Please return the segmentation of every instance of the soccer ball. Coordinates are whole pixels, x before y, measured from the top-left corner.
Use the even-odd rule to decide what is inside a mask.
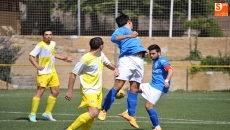
[[[120,99],[125,97],[126,95],[126,93],[124,89],[120,89],[116,95],[116,99]]]

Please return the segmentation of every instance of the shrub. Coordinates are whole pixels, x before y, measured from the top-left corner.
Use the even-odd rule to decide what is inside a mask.
[[[4,36],[0,37],[0,65],[1,63],[0,70],[0,79],[4,81],[10,82],[9,77],[10,72],[11,70],[11,66],[6,64],[14,64],[15,62],[18,58],[20,56],[24,53],[22,52],[21,51],[21,47],[17,46],[12,46],[11,38],[7,37],[2,37]]]
[[[190,73],[193,74],[197,73],[195,72],[204,71],[222,71],[222,72],[230,74],[230,67],[214,67],[217,66],[230,66],[230,55],[226,56],[222,56],[220,52],[219,55],[219,57],[208,56],[205,58],[201,59],[201,61],[200,65],[208,65],[212,67],[203,67],[197,68],[199,67],[193,67],[190,69]]]
[[[223,33],[220,26],[218,24],[215,19],[211,18],[207,20],[207,22],[206,26],[201,32],[200,36],[209,37],[222,37],[223,35]]]

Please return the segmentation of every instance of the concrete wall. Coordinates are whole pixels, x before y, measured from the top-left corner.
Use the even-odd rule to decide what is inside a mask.
[[[204,72],[199,73],[195,75],[187,75],[187,66],[194,64],[199,64],[199,62],[195,62],[181,61],[179,60],[186,58],[189,53],[190,39],[186,37],[175,37],[171,38],[161,37],[152,38],[146,37],[140,37],[141,41],[146,49],[150,44],[156,43],[159,44],[162,49],[162,54],[168,57],[174,69],[174,75],[172,81],[171,91],[180,90],[180,89],[187,90],[223,90],[230,89],[230,84],[229,75],[221,72],[214,72],[211,75]],[[75,39],[71,39],[70,36],[54,36],[54,39],[57,43],[57,52],[63,55],[68,56],[74,58],[74,62],[71,64],[65,63],[62,61],[57,60],[57,72],[58,72],[61,84],[60,88],[67,88],[69,74],[78,60],[84,53],[77,52],[78,49],[85,49],[87,52],[89,49],[89,41],[93,36],[79,36]],[[32,67],[28,59],[28,56],[31,50],[33,49],[37,42],[41,40],[41,36],[15,36],[13,40],[15,45],[19,45],[23,47],[24,53],[17,61],[18,66],[12,66],[12,75],[24,75],[35,76],[36,72],[34,67]],[[226,38],[198,38],[198,49],[202,54],[204,56],[210,55],[214,56],[218,56],[219,50],[223,55],[226,51],[229,55],[229,48],[226,48]],[[105,43],[104,52],[111,61],[114,62],[114,45],[110,41],[110,37],[102,37]],[[109,69],[105,68],[103,75],[103,87],[108,89],[113,86],[114,80],[113,73]],[[143,82],[149,82],[151,79],[151,65],[146,65],[145,70]],[[192,50],[194,47],[194,37],[191,40],[191,44]],[[79,88],[79,78],[76,82],[75,88]],[[126,82],[125,87],[130,87]],[[36,86],[33,87],[36,88]]]

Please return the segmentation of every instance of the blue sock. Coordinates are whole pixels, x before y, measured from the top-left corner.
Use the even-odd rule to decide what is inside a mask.
[[[128,90],[127,89],[128,96],[127,101],[128,109],[128,113],[129,115],[134,117],[136,110],[136,108],[138,100],[137,101],[138,94],[137,93],[133,93]]]
[[[159,124],[158,116],[157,111],[153,108],[149,110],[147,110],[147,111],[149,115],[151,121],[153,125],[154,126],[158,126]]]
[[[116,93],[117,95],[118,90],[116,90],[113,88],[112,88],[105,97],[104,100],[102,107],[102,110],[106,110],[105,111],[109,110],[115,99]]]

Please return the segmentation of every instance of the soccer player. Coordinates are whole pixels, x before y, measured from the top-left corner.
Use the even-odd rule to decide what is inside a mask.
[[[146,51],[144,47],[143,47],[139,38],[137,38],[138,34],[136,31],[132,31],[133,27],[132,21],[130,20],[128,16],[122,13],[121,14],[121,15],[116,18],[116,22],[119,28],[114,31],[111,37],[111,41],[117,45],[120,50],[119,60],[118,63],[118,67],[120,74],[116,79],[113,87],[112,88],[105,97],[103,102],[102,109],[99,114],[98,117],[99,120],[105,120],[106,118],[107,111],[109,110],[115,99],[115,97],[118,91],[122,88],[126,81],[129,81],[130,86],[130,90],[127,91],[127,105],[128,113],[124,113],[123,117],[127,120],[128,120],[131,125],[136,128],[139,128],[134,117],[136,109],[139,86],[143,78],[144,67],[144,62],[143,58],[145,55]]]
[[[45,112],[41,116],[51,121],[57,121],[53,118],[52,113],[51,113],[55,105],[57,96],[58,96],[59,92],[59,81],[57,73],[55,69],[55,58],[62,60],[66,62],[72,62],[71,58],[66,57],[56,54],[55,49],[56,42],[50,40],[52,40],[52,33],[51,29],[46,29],[42,31],[43,39],[43,40],[36,45],[34,49],[30,52],[29,59],[29,60],[37,70],[37,75],[36,79],[37,83],[37,91],[35,95],[32,99],[32,102],[31,111],[28,117],[31,122],[37,122],[36,117],[36,113],[40,103],[40,99],[45,91],[47,86],[48,87],[49,87],[51,92],[47,100],[47,104]],[[38,58],[38,62],[37,64],[36,57]]]
[[[72,96],[73,88],[77,74],[79,76],[80,80],[80,91],[82,98],[81,104],[80,104],[79,108],[87,107],[88,111],[82,114],[67,128],[64,130],[77,130],[80,126],[82,130],[90,130],[95,118],[98,116],[99,110],[101,108],[102,100],[102,76],[103,66],[105,66],[110,69],[114,71],[114,76],[118,76],[119,72],[117,68],[112,64],[110,62],[107,58],[102,51],[104,42],[103,41],[100,37],[96,37],[91,39],[89,43],[90,47],[90,51],[82,56],[75,66],[70,75],[69,80],[68,86],[68,90],[65,96],[66,100],[71,100]]]
[[[160,126],[160,125],[157,112],[154,108],[154,107],[159,100],[164,94],[168,93],[171,82],[170,81],[173,75],[173,70],[169,62],[166,57],[162,56],[161,55],[161,50],[159,46],[155,44],[148,46],[148,48],[150,57],[152,60],[152,81],[149,83],[141,83],[140,88],[140,92],[142,96],[146,99],[145,107],[148,114],[153,125],[153,130],[162,130]],[[124,116],[123,115],[122,113],[118,115],[120,116]],[[127,113],[127,111],[123,112],[123,113]]]

